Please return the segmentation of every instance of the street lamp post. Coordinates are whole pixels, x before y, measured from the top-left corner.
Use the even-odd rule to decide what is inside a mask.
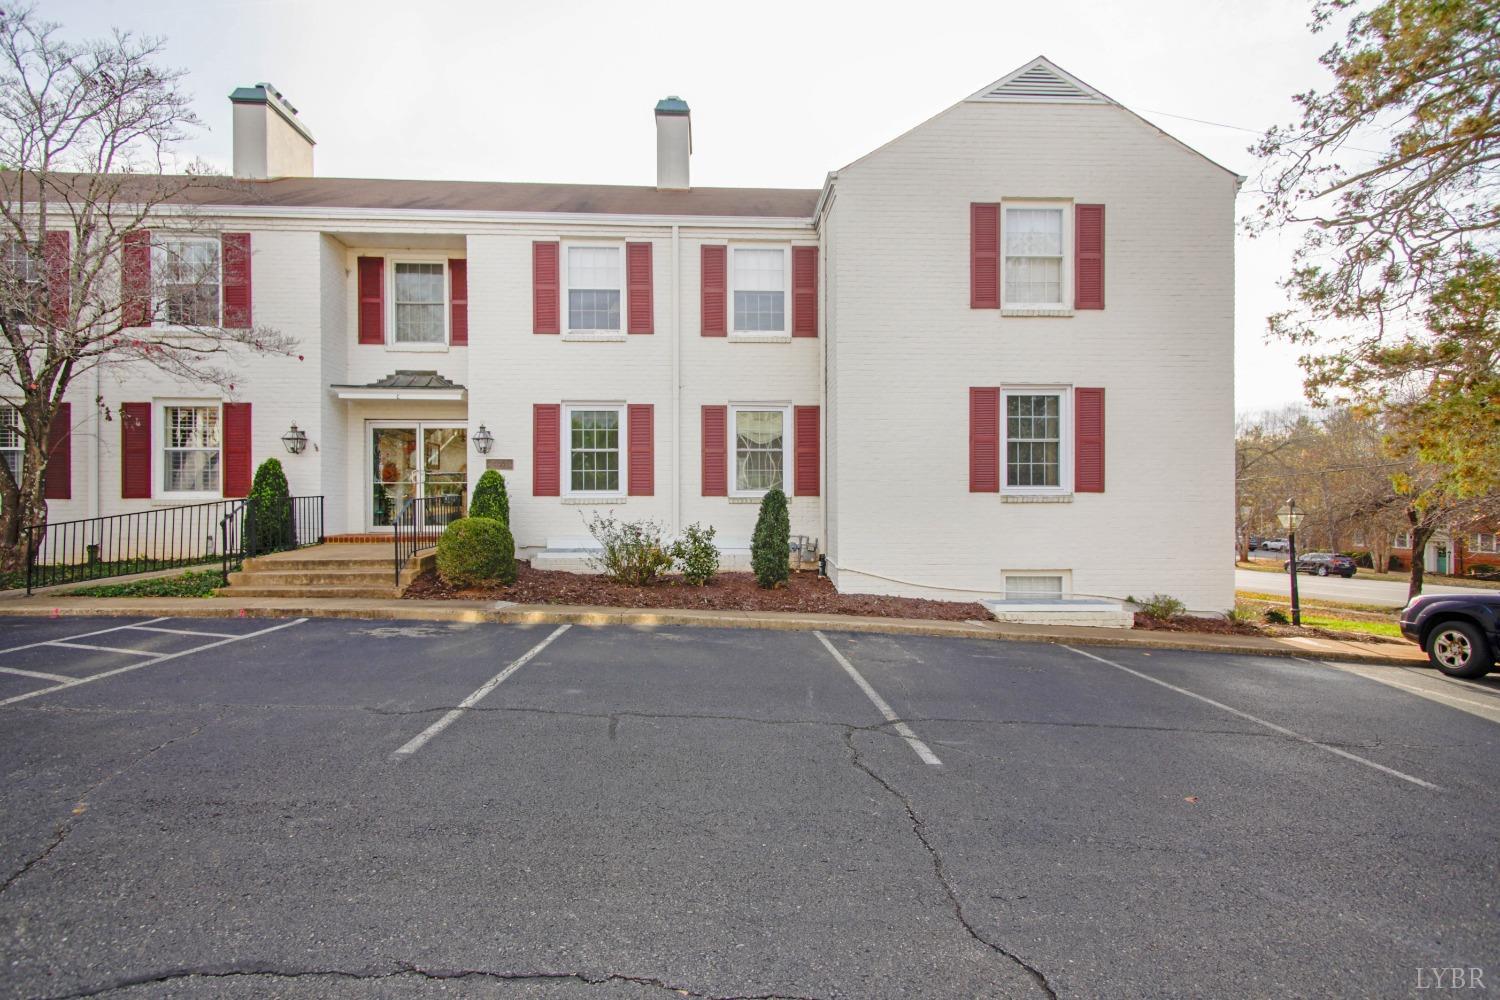
[[[1295,499],[1288,499],[1287,503],[1277,513],[1280,524],[1288,531],[1289,555],[1290,589],[1293,625],[1300,627],[1301,623],[1298,587],[1297,554],[1295,538],[1296,530],[1306,515],[1296,508]]]

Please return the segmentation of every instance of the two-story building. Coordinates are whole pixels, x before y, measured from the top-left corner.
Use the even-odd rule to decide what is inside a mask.
[[[233,93],[235,183],[195,194],[199,211],[223,229],[218,239],[176,236],[169,214],[127,250],[161,302],[142,321],[216,323],[267,327],[297,338],[300,357],[244,357],[232,392],[218,394],[141,366],[111,369],[73,394],[71,439],[49,481],[53,522],[243,494],[259,460],[280,456],[295,494],[323,496],[330,533],[383,533],[411,496],[468,489],[487,466],[504,472],[520,554],[558,566],[585,540],[584,517],[605,508],[624,518],[714,525],[730,556],[747,547],[760,496],[774,484],[790,495],[793,533],[814,540],[840,590],[966,599],[1007,594],[1176,595],[1195,611],[1222,611],[1233,603],[1233,261],[1235,176],[1054,65],[1039,58],[804,190],[703,188],[690,185],[691,113],[676,97],[657,104],[658,182],[654,187],[316,178],[311,133],[293,109],[266,84]],[[171,297],[171,261],[196,254],[219,263],[218,294]],[[294,422],[309,440],[301,454],[287,455],[281,439]]]

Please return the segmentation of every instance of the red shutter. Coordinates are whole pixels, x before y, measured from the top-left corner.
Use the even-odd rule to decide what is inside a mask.
[[[222,302],[223,306],[223,327],[233,329],[247,329],[253,326],[252,313],[251,233],[222,233],[221,237],[223,274]]]
[[[999,492],[1000,444],[1000,389],[996,387],[972,387],[969,392],[969,492]]]
[[[448,264],[450,280],[450,346],[467,346],[468,342],[467,259],[449,259]]]
[[[727,496],[728,488],[727,417],[728,407],[724,405],[704,405],[702,409],[702,496]]]
[[[628,434],[628,496],[654,496],[654,409],[652,404],[632,404],[627,406]]]
[[[795,406],[794,411],[794,466],[795,496],[818,496],[820,489],[820,406]]]
[[[1105,206],[1100,204],[1080,204],[1075,206],[1075,310],[1104,309],[1104,242]]]
[[[1105,390],[1101,388],[1080,388],[1074,389],[1075,409],[1075,487],[1075,492],[1105,492]]]
[[[252,412],[250,403],[227,403],[223,403],[222,495],[227,498],[247,497],[252,483]]]
[[[797,337],[816,337],[818,333],[818,246],[797,246],[792,249],[793,299],[793,319],[792,336]]]
[[[703,245],[701,249],[701,335],[706,337],[727,335],[727,247],[723,245]]]
[[[70,286],[70,233],[66,231],[50,231],[45,234],[43,248],[48,296],[48,305],[52,321],[56,324],[65,324],[68,319],[71,301]]]
[[[557,404],[533,404],[533,449],[532,492],[534,496],[560,496],[560,422],[561,406]]]
[[[72,498],[71,489],[71,403],[63,402],[59,406],[49,429],[49,456],[44,478],[44,498],[50,500],[68,500]]]
[[[560,245],[556,242],[533,242],[533,334],[560,334]]]
[[[999,277],[1000,205],[992,203],[972,203],[971,208],[971,308],[1000,308]]]
[[[384,257],[358,257],[358,343],[362,345],[384,345]]]
[[[128,402],[120,404],[121,430],[121,497],[127,499],[151,498],[151,404],[147,402]]]
[[[126,327],[147,327],[151,325],[151,232],[144,230],[135,230],[123,234],[121,240],[122,247],[121,298],[122,325]]]
[[[653,267],[653,244],[646,242],[626,243],[628,314],[628,334],[650,334],[654,332]]]

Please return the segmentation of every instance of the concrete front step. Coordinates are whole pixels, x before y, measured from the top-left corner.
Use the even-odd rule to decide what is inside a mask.
[[[377,587],[394,585],[393,566],[384,566],[377,570],[361,568],[353,569],[333,568],[299,571],[279,571],[259,570],[248,572],[232,572],[228,576],[229,585],[237,588],[242,586],[263,587],[269,586],[286,587],[328,585]]]
[[[383,558],[337,558],[256,557],[246,560],[243,566],[244,572],[312,572],[333,571],[394,572],[394,562],[391,556]]]
[[[282,598],[289,600],[328,598],[359,599],[391,599],[400,597],[400,589],[388,583],[383,586],[367,585],[334,585],[328,584],[287,586],[249,584],[233,585],[222,594],[228,597]]]

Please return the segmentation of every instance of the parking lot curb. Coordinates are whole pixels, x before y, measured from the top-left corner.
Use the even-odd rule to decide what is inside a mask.
[[[1414,645],[1379,648],[1372,644],[1322,639],[1247,638],[1205,634],[1029,625],[770,612],[527,605],[490,601],[445,601],[350,599],[307,599],[293,609],[272,598],[106,598],[62,600],[36,597],[0,602],[0,616],[87,617],[136,615],[219,618],[275,618],[298,617],[371,620],[598,626],[681,626],[788,631],[828,631],[1049,643],[1239,655],[1298,657],[1373,665],[1406,666],[1425,664],[1427,659]]]

